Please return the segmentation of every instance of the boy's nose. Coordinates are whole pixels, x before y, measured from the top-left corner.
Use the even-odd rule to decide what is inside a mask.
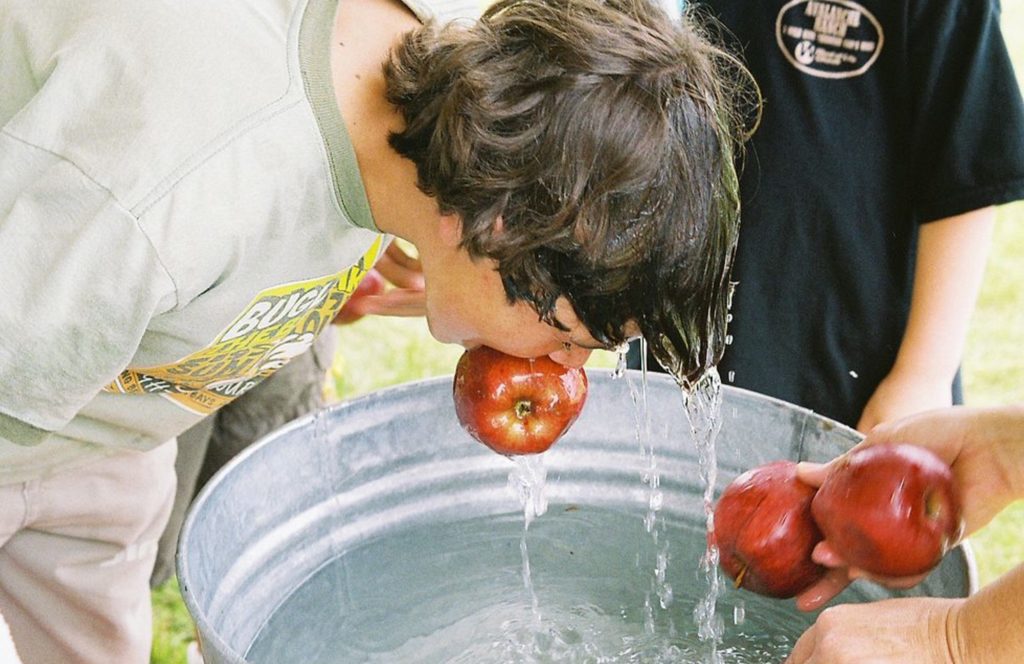
[[[565,366],[576,368],[583,366],[589,358],[592,352],[590,349],[582,348],[578,346],[573,346],[567,350],[563,349],[549,354],[548,356],[554,361]]]

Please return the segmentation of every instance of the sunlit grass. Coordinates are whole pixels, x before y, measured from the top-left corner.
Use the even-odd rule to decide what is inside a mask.
[[[153,616],[153,632],[154,636],[151,660],[152,664],[186,664],[186,647],[189,641],[194,640],[194,629],[190,618],[184,605],[176,579],[172,577],[169,581],[152,593]]]

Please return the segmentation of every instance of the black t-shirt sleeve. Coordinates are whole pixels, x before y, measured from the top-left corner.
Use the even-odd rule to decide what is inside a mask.
[[[914,217],[920,223],[1024,198],[1024,104],[1000,28],[998,0],[919,0],[910,3],[910,24],[908,49],[913,121],[912,181]]]

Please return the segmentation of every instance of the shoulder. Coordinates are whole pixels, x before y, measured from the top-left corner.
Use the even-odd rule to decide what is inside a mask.
[[[75,2],[43,0],[35,11],[22,8],[27,2],[16,1],[6,30],[16,30],[23,45],[21,54],[32,73],[35,89],[21,92],[18,104],[3,127],[11,134],[72,161],[130,206],[199,153],[284,98],[294,89],[288,54],[290,2],[264,0],[213,2],[157,2],[152,0]]]

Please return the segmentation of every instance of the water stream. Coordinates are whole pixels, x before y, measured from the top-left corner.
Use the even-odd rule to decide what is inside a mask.
[[[704,491],[702,498],[708,542],[712,540],[714,529],[714,492],[717,476],[716,438],[721,426],[722,385],[717,370],[712,368],[694,385],[692,390],[683,390],[684,403],[698,457],[700,475]],[[706,592],[694,608],[694,617],[698,630],[698,638],[707,646],[707,657],[704,661],[710,664],[719,664],[723,661],[717,647],[724,635],[724,620],[716,612],[717,603],[722,591],[719,573],[719,552],[717,546],[709,543],[701,559],[700,568]]]
[[[528,594],[533,615],[533,637],[542,632],[543,619],[538,598],[534,586],[530,566],[527,538],[529,527],[535,518],[543,515],[549,509],[546,494],[546,471],[543,454],[512,457],[513,467],[509,474],[507,486],[518,501],[523,511],[523,529],[519,545],[522,563],[522,578],[524,587]]]
[[[642,523],[655,551],[654,565],[644,597],[642,610],[644,633],[649,637],[657,636],[655,598],[659,609],[667,611],[676,597],[667,571],[672,557],[664,519],[659,519],[663,499],[647,394],[646,343],[641,341],[642,360],[639,386],[633,377],[627,378],[635,422],[635,439],[644,463],[640,479],[647,491],[647,507]],[[550,644],[550,633],[546,630],[540,604],[532,576],[527,536],[532,522],[547,512],[548,504],[545,491],[547,475],[543,454],[514,457],[506,485],[523,510],[523,528],[519,544],[522,568],[522,581],[528,597],[532,615],[531,628],[520,634],[520,652],[542,653]],[[714,529],[713,510],[714,490],[717,473],[715,439],[721,424],[721,380],[713,368],[696,383],[682,387],[682,399],[693,442],[698,456],[707,536],[709,541]],[[719,650],[725,628],[723,618],[715,611],[722,591],[718,573],[718,549],[710,544],[700,557],[700,588],[705,589],[694,604],[693,617],[698,639],[706,651],[700,654],[703,664],[723,664],[724,660]],[[618,350],[617,363],[612,375],[615,380],[630,375],[626,370],[626,346]],[[671,638],[678,636],[673,614],[669,613],[667,617],[667,635]],[[734,624],[741,624],[745,608],[738,604],[734,609]]]

